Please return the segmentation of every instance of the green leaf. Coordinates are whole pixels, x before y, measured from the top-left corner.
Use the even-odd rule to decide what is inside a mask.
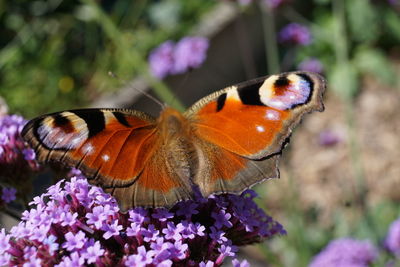
[[[384,15],[383,18],[383,20],[385,24],[385,28],[389,33],[391,37],[397,39],[395,40],[400,41],[400,18],[399,14],[395,11],[391,10],[387,10]]]
[[[396,75],[388,59],[382,51],[374,48],[361,48],[356,51],[355,56],[353,62],[357,67],[359,71],[373,75],[377,77],[380,81],[384,83],[393,85],[396,81]]]
[[[380,32],[379,26],[378,15],[371,4],[369,0],[352,0],[350,1],[346,1],[347,5],[347,13],[349,24],[350,32],[351,30],[352,39],[359,42],[367,42],[374,41],[378,36]]]
[[[330,88],[340,96],[346,99],[350,99],[354,97],[358,91],[359,85],[358,74],[356,69],[352,64],[345,62],[347,63],[338,63],[332,67],[331,71],[328,75],[328,81],[330,85]]]

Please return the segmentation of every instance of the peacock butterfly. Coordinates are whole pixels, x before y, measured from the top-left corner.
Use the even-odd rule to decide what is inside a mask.
[[[99,185],[116,198],[123,211],[135,206],[149,207],[171,206],[178,201],[193,198],[195,186],[204,197],[214,193],[239,193],[255,184],[267,179],[280,176],[277,165],[282,150],[293,128],[300,120],[304,114],[315,110],[323,111],[322,95],[325,88],[325,80],[317,74],[308,72],[290,72],[277,75],[262,77],[225,88],[201,99],[185,112],[181,113],[169,107],[164,109],[158,118],[154,118],[142,112],[128,109],[84,109],[59,112],[38,117],[30,121],[23,129],[22,136],[35,150],[40,162],[58,161],[81,170],[92,184]]]

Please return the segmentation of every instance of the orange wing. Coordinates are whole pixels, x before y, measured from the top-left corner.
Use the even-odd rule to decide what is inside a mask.
[[[200,150],[204,152],[205,161],[208,162],[208,167],[213,171],[205,175],[204,171],[200,172],[195,179],[196,183],[203,182],[204,176],[208,177],[205,183],[210,182],[210,186],[204,185],[203,194],[209,194],[213,192],[239,192],[246,188],[245,183],[251,185],[264,179],[278,176],[277,159],[285,141],[290,135],[293,128],[300,120],[303,114],[316,110],[323,111],[322,94],[325,88],[325,83],[322,77],[316,74],[305,72],[292,72],[260,78],[221,90],[201,100],[185,113],[188,119],[192,122],[195,134],[200,140],[204,140]],[[237,186],[239,180],[244,181],[242,186]]]
[[[189,199],[191,192],[188,182],[179,180],[177,176],[170,172],[162,155],[158,150],[160,145],[159,136],[154,119],[143,113],[129,110],[111,109],[85,109],[68,111],[41,116],[29,122],[25,127],[22,133],[23,137],[37,152],[38,160],[44,162],[59,161],[69,166],[80,168],[92,184],[100,185],[116,197],[123,210],[133,206],[164,206],[168,204],[172,204],[181,199]]]

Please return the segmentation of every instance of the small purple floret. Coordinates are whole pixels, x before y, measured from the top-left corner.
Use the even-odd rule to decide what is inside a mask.
[[[348,266],[352,266],[357,267],[367,266],[371,263],[377,258],[378,254],[377,250],[370,241],[362,241],[349,238],[342,238],[330,242],[326,248],[316,256],[313,259],[309,266],[310,267],[329,267]]]
[[[279,32],[279,41],[283,43],[290,43],[300,45],[306,45],[310,44],[312,40],[310,31],[307,27],[297,23],[291,23],[287,25]]]

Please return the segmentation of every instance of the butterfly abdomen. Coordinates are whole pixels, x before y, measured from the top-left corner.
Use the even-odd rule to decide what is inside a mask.
[[[170,173],[177,175],[182,179],[189,181],[193,176],[198,166],[197,161],[196,150],[193,144],[193,133],[190,127],[189,121],[179,112],[171,108],[166,108],[160,115],[157,126],[161,144],[157,146],[161,153],[165,154],[166,165],[168,166]]]

